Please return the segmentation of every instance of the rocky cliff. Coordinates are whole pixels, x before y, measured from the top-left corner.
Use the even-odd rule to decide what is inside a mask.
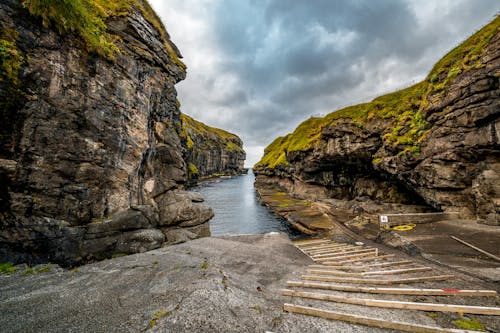
[[[338,199],[415,204],[425,204],[437,210],[460,212],[465,217],[473,217],[485,223],[498,225],[500,208],[500,105],[499,101],[500,53],[500,18],[496,17],[493,21],[449,53],[437,63],[423,82],[397,92],[379,97],[368,103],[352,106],[332,113],[322,118],[312,118],[304,122],[292,133],[277,139],[266,148],[263,158],[255,167],[259,186],[266,184],[278,185],[299,196],[310,198],[334,198]]]
[[[190,180],[195,181],[201,178],[219,175],[235,175],[245,172],[244,166],[244,162],[246,155],[242,147],[243,143],[239,137],[226,131],[208,126],[184,114],[181,115],[182,125],[182,130],[181,137],[185,151],[185,159],[188,166],[188,176]]]
[[[145,0],[122,0],[118,1],[86,0],[71,2],[28,0],[5,0],[0,3],[0,56],[2,63],[0,78],[1,113],[0,128],[1,141],[0,152],[0,261],[48,261],[71,264],[119,253],[140,252],[158,247],[165,243],[173,243],[210,234],[207,221],[214,215],[201,196],[183,190],[187,177],[187,169],[181,150],[181,115],[177,105],[174,84],[185,78],[185,65],[179,60],[181,56],[161,22]]]

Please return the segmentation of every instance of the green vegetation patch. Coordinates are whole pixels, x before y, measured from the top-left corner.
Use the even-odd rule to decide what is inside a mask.
[[[87,51],[96,53],[106,59],[113,60],[120,51],[116,43],[120,39],[117,35],[112,34],[107,31],[106,20],[110,17],[126,16],[130,11],[132,5],[136,6],[142,13],[146,20],[156,28],[163,42],[165,48],[170,58],[175,64],[183,69],[187,69],[185,65],[179,58],[178,52],[170,41],[170,38],[162,22],[147,1],[129,0],[115,0],[111,1],[105,0],[23,0],[23,5],[33,16],[41,18],[44,27],[54,26],[61,34],[71,32],[76,34],[81,37],[84,42]]]
[[[227,151],[244,153],[241,139],[237,136],[231,133],[221,129],[209,126],[190,117],[184,114],[181,114],[182,128],[179,136],[184,139],[187,147],[190,150],[195,148],[204,149],[222,149]],[[195,147],[195,142],[198,142],[204,146]]]
[[[324,117],[320,118],[313,117],[300,124],[293,133],[277,138],[265,149],[263,158],[253,167],[258,168],[274,168],[287,165],[289,161],[289,153],[296,151],[310,151],[321,140],[323,127],[336,127],[340,120],[350,120],[350,124],[363,131],[366,123],[375,119],[386,119],[389,124],[383,135],[384,144],[393,146],[399,155],[407,153],[416,154],[420,153],[420,145],[430,128],[430,124],[425,119],[423,111],[428,105],[431,95],[437,91],[442,90],[460,73],[467,70],[482,67],[481,58],[490,40],[500,28],[500,16],[497,16],[493,21],[450,52],[436,64],[424,81],[404,89],[388,94],[379,97],[370,102],[347,107],[331,113]],[[380,163],[383,157],[377,156],[376,163]]]
[[[38,273],[43,273],[50,272],[52,269],[51,265],[49,264],[45,265],[44,265],[38,269]]]
[[[4,263],[0,263],[0,274],[5,274],[10,275],[15,272],[18,268],[14,266],[13,265],[11,262],[8,262]]]
[[[101,0],[24,0],[23,5],[33,16],[41,18],[44,27],[54,26],[60,33],[73,32],[80,36],[84,41],[88,51],[95,52],[105,58],[110,60],[114,59],[116,53],[119,53],[119,48],[114,44],[117,37],[108,33],[105,21],[109,16],[122,16],[127,14],[130,10],[131,0],[117,0],[113,1]]]
[[[465,317],[463,318],[452,321],[453,324],[458,328],[466,330],[481,331],[487,331],[485,326],[480,321],[475,318],[471,318],[471,319]]]
[[[485,65],[481,62],[481,57],[485,50],[491,39],[498,31],[500,27],[500,16],[496,16],[494,20],[444,56],[441,60],[437,62],[425,80],[431,84],[431,91],[440,91],[444,89],[450,81],[454,79],[459,74],[464,71],[474,68],[480,68]]]
[[[12,122],[13,113],[19,107],[21,92],[21,81],[19,77],[20,70],[24,62],[24,58],[21,52],[17,46],[18,33],[14,30],[0,28],[0,85],[4,93],[0,98],[0,120],[6,123]],[[3,144],[5,144],[13,139],[8,133],[0,133]]]
[[[205,261],[201,264],[200,268],[201,270],[205,270],[208,269],[209,265],[207,261]]]
[[[148,324],[148,327],[151,328],[156,326],[157,325],[157,321],[163,317],[167,316],[170,312],[171,311],[163,310],[159,310],[153,314],[153,317]]]
[[[17,48],[16,43],[18,36],[17,31],[8,29],[2,29],[0,36],[0,82],[12,85],[18,88],[20,84],[19,75],[19,71],[22,65],[24,59],[19,49]]]
[[[197,167],[193,163],[189,163],[188,166],[188,176],[190,179],[197,178],[199,174],[199,171]]]

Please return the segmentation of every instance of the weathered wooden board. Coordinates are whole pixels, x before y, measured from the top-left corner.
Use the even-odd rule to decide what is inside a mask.
[[[401,284],[414,283],[430,281],[439,281],[446,280],[450,279],[454,277],[453,275],[446,275],[430,276],[409,278],[389,279],[386,280],[382,279],[375,279],[353,278],[334,277],[326,276],[306,275],[302,275],[301,278],[302,280],[306,280],[328,282],[336,282],[356,284],[378,284],[382,285]]]
[[[292,287],[308,288],[317,289],[332,290],[354,292],[358,293],[379,294],[406,295],[446,296],[459,296],[480,297],[489,296],[493,297],[497,296],[496,290],[477,290],[455,289],[435,289],[413,288],[395,288],[373,287],[351,286],[343,284],[338,284],[315,282],[293,281],[287,281],[287,286]]]
[[[435,289],[413,288],[398,288],[376,287],[353,286],[316,282],[292,281],[287,281],[287,285],[290,287],[296,287],[317,289],[341,291],[362,293],[381,294],[410,295],[442,296],[457,296],[480,297],[493,297],[497,296],[497,292],[493,290],[472,290],[450,289]]]
[[[317,293],[298,291],[286,289],[281,291],[282,295],[287,296],[306,298],[326,301],[343,303],[360,305],[374,307],[404,309],[429,311],[450,312],[457,312],[496,316],[500,316],[500,308],[496,307],[473,306],[452,304],[424,303],[390,300],[367,299],[361,298],[340,296],[321,293]]]
[[[394,329],[408,332],[425,333],[474,333],[474,331],[451,329],[415,324],[385,320],[343,313],[339,312],[308,307],[286,303],[283,308],[285,311],[324,318],[335,320],[339,320],[362,325],[387,329]]]

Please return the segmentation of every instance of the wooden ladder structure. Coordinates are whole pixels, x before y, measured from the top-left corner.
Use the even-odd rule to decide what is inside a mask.
[[[447,304],[389,300],[347,296],[342,296],[325,293],[325,291],[347,292],[359,294],[375,294],[439,296],[496,297],[498,292],[491,290],[480,290],[412,288],[396,286],[402,284],[411,284],[432,281],[448,281],[454,279],[453,275],[432,273],[424,275],[419,273],[434,271],[431,267],[423,266],[412,261],[397,259],[395,255],[380,253],[378,248],[362,245],[343,243],[338,243],[328,239],[312,239],[301,241],[294,241],[295,247],[313,260],[315,264],[307,266],[306,273],[300,276],[300,281],[287,281],[287,288],[281,291],[282,295],[297,298],[315,299],[320,301],[353,304],[369,307],[464,313],[496,316],[500,316],[500,307],[477,306],[456,304]],[[387,320],[383,318],[373,318],[317,308],[286,303],[283,309],[288,312],[296,313],[388,329],[394,329],[410,332],[447,332],[451,333],[466,332],[476,332],[457,329],[453,329]],[[408,276],[408,274],[420,274],[420,276]],[[293,288],[302,288],[298,290]]]

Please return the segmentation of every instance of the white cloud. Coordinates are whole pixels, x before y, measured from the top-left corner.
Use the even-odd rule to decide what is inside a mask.
[[[370,100],[379,95],[408,86],[424,78],[434,63],[449,50],[492,19],[500,9],[500,4],[494,0],[379,0],[340,1],[214,0],[149,0],[164,22],[174,42],[180,50],[188,67],[187,79],[177,85],[182,111],[210,125],[226,129],[238,135],[244,140],[247,153],[247,165],[251,166],[262,156],[263,148],[277,137],[291,131],[302,121],[314,114],[325,114],[345,106]]]

